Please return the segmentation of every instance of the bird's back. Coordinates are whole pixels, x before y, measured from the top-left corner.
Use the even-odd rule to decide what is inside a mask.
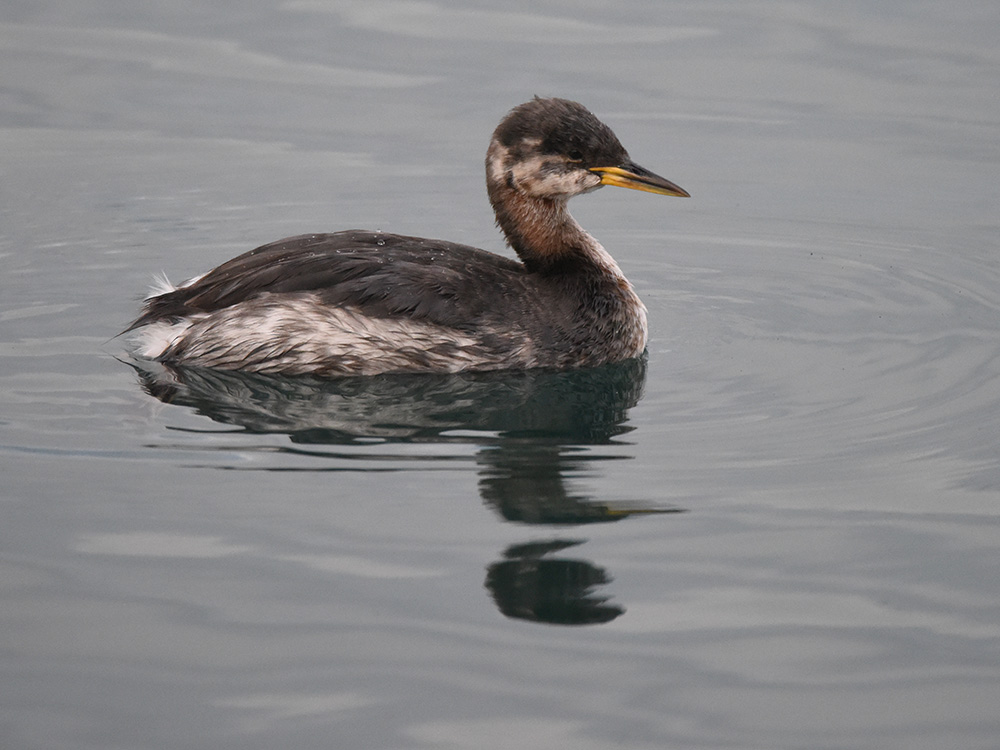
[[[314,294],[326,305],[354,307],[373,317],[405,316],[458,329],[467,328],[471,321],[490,311],[490,300],[521,296],[531,284],[520,262],[458,243],[370,231],[351,230],[336,233],[301,235],[266,244],[230,260],[211,271],[175,289],[148,299],[141,314],[127,330],[157,322],[174,321],[194,314],[215,312],[266,295]]]

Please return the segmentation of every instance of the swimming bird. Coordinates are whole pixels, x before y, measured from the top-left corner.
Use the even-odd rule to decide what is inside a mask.
[[[487,192],[499,227],[521,261],[453,242],[362,230],[295,236],[258,247],[178,286],[170,286],[146,300],[140,315],[124,332],[136,331],[136,355],[168,364],[290,375],[342,376],[386,373],[545,368],[569,369],[622,361],[642,355],[647,341],[647,310],[611,255],[573,219],[566,206],[569,198],[609,185],[671,196],[689,196],[682,188],[634,163],[612,130],[581,104],[560,98],[536,98],[511,110],[494,131],[486,155]]]

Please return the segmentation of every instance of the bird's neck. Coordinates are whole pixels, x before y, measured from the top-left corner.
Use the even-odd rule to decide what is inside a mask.
[[[543,273],[557,273],[563,269],[571,268],[580,271],[590,268],[596,271],[621,276],[619,267],[597,240],[582,228],[568,211],[566,199],[539,198],[527,195],[506,185],[491,185],[489,191],[498,226],[529,271]]]
[[[538,199],[503,184],[491,183],[488,187],[497,222],[528,271],[558,282],[554,288],[571,290],[576,301],[576,309],[585,330],[599,332],[615,344],[614,360],[640,355],[647,344],[647,316],[645,307],[615,261],[599,242],[582,228],[569,213],[565,200]],[[589,361],[585,353],[580,362]]]

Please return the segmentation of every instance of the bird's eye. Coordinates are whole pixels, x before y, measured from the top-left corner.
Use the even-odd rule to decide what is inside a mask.
[[[583,154],[578,150],[573,150],[568,153],[568,157],[569,161],[578,163],[583,161]]]

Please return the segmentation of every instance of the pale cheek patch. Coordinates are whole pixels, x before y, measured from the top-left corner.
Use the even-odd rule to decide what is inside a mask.
[[[487,168],[490,182],[497,185],[507,184],[529,196],[543,198],[566,198],[591,191],[601,186],[600,176],[586,170],[571,168],[563,158],[542,154],[526,157],[526,154],[539,147],[541,142],[536,139],[523,139],[516,152],[494,140],[490,145],[487,158]]]
[[[487,166],[489,181],[498,184],[503,184],[505,181],[506,164],[510,161],[510,150],[495,140],[491,142],[487,155]]]
[[[517,163],[510,169],[516,186],[525,193],[534,197],[546,198],[569,197],[590,191],[600,186],[601,180],[599,176],[586,170],[568,168],[565,162],[559,158],[547,156],[537,156]]]

